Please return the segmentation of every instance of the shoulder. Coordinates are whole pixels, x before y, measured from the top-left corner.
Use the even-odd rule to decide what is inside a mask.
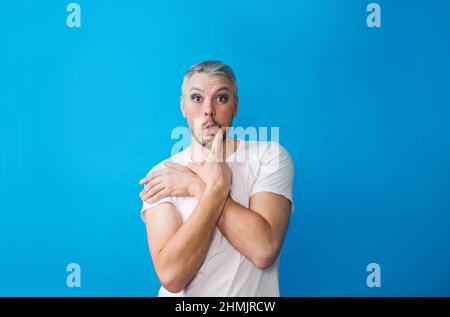
[[[258,153],[260,165],[260,171],[265,173],[282,172],[289,174],[293,174],[293,163],[290,155],[287,149],[279,143],[275,141],[259,141],[257,147],[258,145]]]
[[[152,209],[152,214],[158,214],[162,213],[157,210],[162,210],[173,209],[173,206],[177,207],[177,197],[173,196],[169,196],[162,199],[154,203],[148,203],[145,200],[141,209],[141,213],[142,219],[146,222],[148,216],[146,210]],[[167,161],[176,162],[174,163],[184,164],[186,155],[185,150],[180,152],[179,152],[153,166],[147,174],[148,177],[152,172],[165,169],[167,167],[163,164]],[[171,203],[169,204],[164,204],[164,202]],[[144,186],[146,187],[149,185],[147,184]]]
[[[261,141],[253,145],[259,147],[259,161],[257,165],[257,171],[255,181],[251,190],[251,196],[259,192],[269,192],[281,195],[285,197],[292,202],[292,188],[294,173],[294,166],[289,153],[286,148],[276,141]]]
[[[184,165],[185,164],[185,160],[184,158],[186,154],[185,151],[187,150],[184,150],[180,152],[173,155],[172,156],[161,161],[157,164],[155,165],[148,171],[147,176],[151,173],[160,170],[164,169],[167,167],[163,164],[167,161],[182,164]]]
[[[246,141],[246,146],[249,152],[254,155],[258,156],[259,159],[263,161],[279,158],[289,158],[290,160],[290,155],[287,149],[278,142],[276,141]]]

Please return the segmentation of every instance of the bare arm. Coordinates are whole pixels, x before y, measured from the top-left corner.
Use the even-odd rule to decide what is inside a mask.
[[[154,207],[145,213],[145,218],[147,226],[148,239],[150,251],[156,272],[163,286],[171,292],[180,292],[197,273],[204,260],[213,236],[214,231],[230,190],[231,172],[225,163],[216,161],[216,149],[222,146],[222,129],[215,136],[207,163],[197,167],[192,166],[198,173],[205,185],[205,189],[201,196],[194,210],[186,222],[182,224],[179,214],[173,205],[167,202]],[[141,197],[145,194],[141,191]]]
[[[291,202],[284,196],[269,192],[260,192],[250,197],[249,208],[243,207],[228,196],[218,219],[217,226],[222,233],[239,252],[249,258],[257,267],[264,269],[272,265],[280,251],[290,219],[291,209]],[[167,162],[168,169],[165,174],[155,174],[142,180],[141,183],[151,183],[152,178],[160,177],[160,188],[163,188],[160,195],[154,195],[155,186],[144,189],[141,195],[142,200],[153,202],[170,195],[181,196],[188,194],[202,200],[207,178],[204,174],[204,167],[198,166],[190,166],[186,167],[181,165]],[[192,171],[199,176],[193,175]]]
[[[147,231],[149,248],[156,271],[162,285],[168,290],[172,292],[179,292],[185,287],[198,271],[205,257],[213,235],[219,217],[226,201],[227,192],[219,187],[207,187],[195,209],[192,214],[184,224],[182,224],[180,217],[174,206],[170,203],[164,203],[151,208],[145,212],[145,216]]]
[[[266,192],[262,192],[254,195],[250,198],[250,203],[249,208],[243,207],[228,196],[224,209],[218,221],[218,227],[221,232],[238,251],[250,259],[259,268],[264,269],[272,265],[276,259],[280,251],[289,222],[291,210],[291,204],[289,200],[283,196],[277,194]]]
[[[277,257],[281,248],[288,225],[291,211],[291,204],[289,200],[283,196],[268,192],[261,192],[250,197],[249,209],[235,202],[229,195],[217,225],[219,229],[235,248],[242,254],[246,256],[258,267],[264,269],[271,265]],[[176,166],[176,164],[168,164],[169,167],[178,169],[179,174],[175,175],[177,179],[186,179],[190,180],[190,186],[189,190],[180,185],[180,181],[176,182],[172,181],[167,187],[172,187],[181,186],[183,191],[191,192],[193,196],[200,200],[202,196],[206,186],[204,182],[198,178],[191,179],[186,167]],[[143,201],[150,195],[143,193]],[[158,198],[149,200],[150,202],[157,201]]]

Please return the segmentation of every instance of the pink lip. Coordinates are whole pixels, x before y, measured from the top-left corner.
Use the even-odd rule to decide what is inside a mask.
[[[211,122],[207,124],[203,127],[206,129],[209,128],[213,126],[215,126],[215,124]]]
[[[218,130],[218,126],[212,122],[208,122],[204,127],[203,129],[208,133],[211,134],[216,134],[217,130]]]
[[[211,126],[205,127],[206,132],[212,135],[216,134],[218,130],[218,127],[214,125],[209,125]]]

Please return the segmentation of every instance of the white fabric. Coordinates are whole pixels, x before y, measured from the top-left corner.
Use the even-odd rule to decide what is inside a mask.
[[[161,286],[158,296],[218,296],[222,297],[233,296],[249,296],[274,297],[279,296],[278,273],[278,258],[271,267],[264,270],[259,269],[247,258],[238,252],[216,227],[213,238],[205,259],[199,271],[187,286],[180,293],[171,293]],[[225,160],[232,172],[232,180],[230,194],[233,200],[245,207],[249,208],[249,200],[251,196],[259,192],[273,192],[284,196],[292,202],[292,211],[294,207],[292,196],[292,184],[294,172],[292,161],[288,152],[276,142],[250,141],[241,140],[238,149]],[[176,207],[184,223],[194,210],[197,203],[196,199],[192,197],[167,197],[153,204],[144,203],[141,212],[142,219],[145,211],[154,206],[166,202],[170,202]],[[167,160],[184,165],[192,162],[186,149]],[[150,172],[165,168],[164,161],[154,167]]]

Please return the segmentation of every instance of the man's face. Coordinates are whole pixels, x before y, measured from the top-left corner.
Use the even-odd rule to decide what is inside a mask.
[[[197,142],[204,146],[210,148],[212,141],[220,126],[231,126],[233,118],[237,113],[238,102],[232,81],[226,77],[219,75],[211,75],[203,73],[194,73],[186,83],[180,100],[182,113],[187,120],[190,131]]]

